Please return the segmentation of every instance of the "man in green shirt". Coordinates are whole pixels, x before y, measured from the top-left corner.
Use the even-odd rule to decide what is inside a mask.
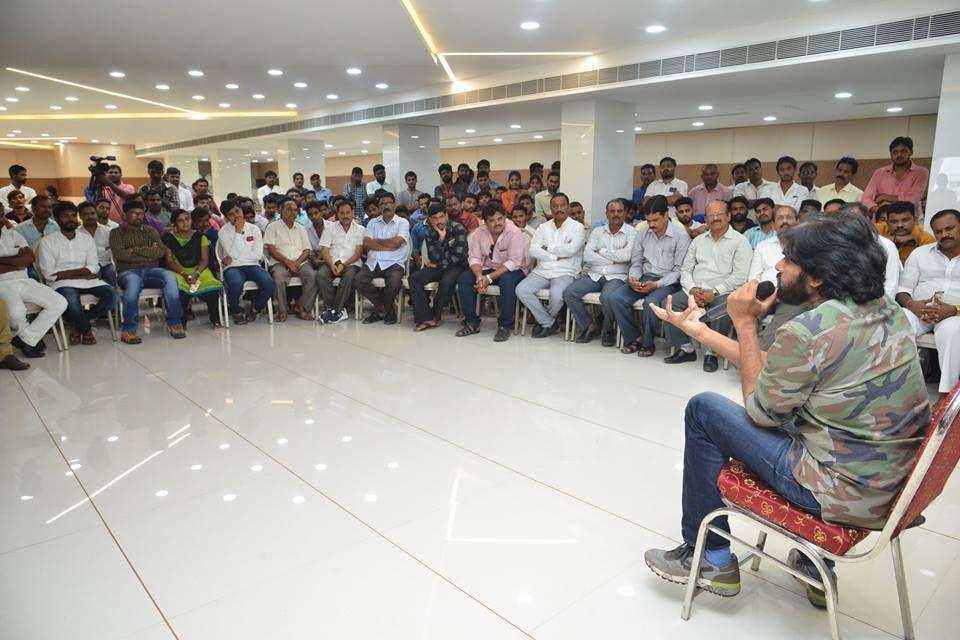
[[[880,529],[914,462],[930,419],[930,405],[913,338],[905,315],[884,293],[885,253],[869,223],[860,216],[843,213],[829,216],[813,215],[780,235],[785,258],[778,263],[780,290],[762,302],[756,299],[757,280],[750,281],[729,296],[727,309],[740,341],[718,334],[699,321],[702,312],[691,299],[690,308],[682,313],[655,309],[656,314],[736,364],[740,370],[744,406],[712,392],[695,395],[686,406],[682,530],[683,544],[672,550],[649,550],[644,559],[659,577],[686,584],[699,525],[707,514],[723,505],[716,485],[720,469],[731,458],[737,459],[792,504],[825,520],[861,528]],[[721,596],[735,596],[740,590],[739,566],[725,539],[710,533],[697,586]],[[768,313],[777,301],[789,304],[813,306],[781,326],[768,352],[760,351],[756,319]],[[815,606],[824,605],[822,592],[808,589],[808,597]],[[817,571],[794,556],[790,561],[802,571]],[[726,529],[725,517],[713,523]]]

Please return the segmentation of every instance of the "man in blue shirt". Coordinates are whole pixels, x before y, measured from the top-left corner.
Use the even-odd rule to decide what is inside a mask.
[[[316,200],[319,202],[329,202],[332,197],[332,191],[328,188],[322,186],[321,178],[319,174],[314,173],[310,177],[311,189],[316,195]]]
[[[653,182],[656,177],[656,170],[654,166],[648,163],[643,165],[640,170],[641,180],[641,184],[633,191],[632,200],[638,207],[642,205],[646,192],[647,187]]]
[[[363,245],[368,253],[367,261],[356,277],[356,290],[373,304],[374,310],[362,320],[363,324],[369,324],[382,320],[388,325],[397,323],[395,303],[402,287],[402,279],[405,273],[405,264],[411,244],[409,222],[405,219],[395,215],[395,199],[392,193],[386,192],[380,195],[378,199],[380,215],[370,220],[366,228]],[[382,287],[373,286],[374,278],[382,278],[386,284]]]

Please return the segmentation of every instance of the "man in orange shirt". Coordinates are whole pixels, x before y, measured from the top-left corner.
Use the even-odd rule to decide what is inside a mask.
[[[905,263],[911,252],[919,246],[936,242],[935,238],[917,224],[915,208],[913,202],[899,201],[889,205],[887,216],[886,229],[882,229],[878,222],[878,230],[894,242],[897,247],[901,263]]]

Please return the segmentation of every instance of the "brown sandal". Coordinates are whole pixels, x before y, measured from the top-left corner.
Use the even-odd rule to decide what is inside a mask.
[[[642,347],[637,351],[637,355],[642,358],[650,357],[655,354],[655,348],[650,348]]]
[[[96,345],[97,343],[95,336],[92,332],[88,332],[81,335],[81,345]]]
[[[478,325],[472,325],[468,323],[462,326],[456,333],[456,337],[463,337],[479,333],[480,330]]]
[[[81,332],[71,329],[69,333],[68,340],[69,345],[74,346],[72,345],[77,345],[81,344],[82,339]]]
[[[638,338],[638,339],[630,343],[626,344],[620,348],[620,352],[624,354],[633,354],[638,352],[642,347],[642,340]]]

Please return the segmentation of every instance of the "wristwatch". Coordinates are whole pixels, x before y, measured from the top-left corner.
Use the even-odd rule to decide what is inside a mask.
[[[494,281],[493,280],[488,273],[485,277],[488,283],[492,285]],[[960,310],[960,306],[958,306],[958,310]]]
[[[960,316],[960,304],[958,304],[957,306],[956,304],[955,314],[956,316]]]

